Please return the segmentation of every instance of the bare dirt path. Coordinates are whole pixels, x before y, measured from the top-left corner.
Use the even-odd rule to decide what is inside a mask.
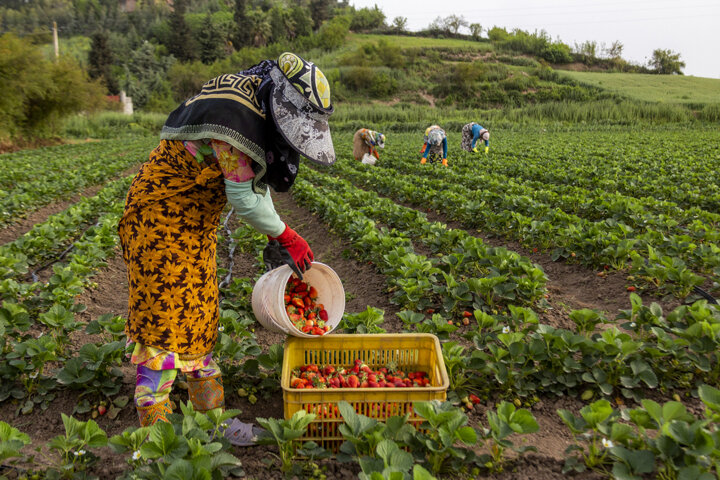
[[[19,220],[0,229],[0,245],[13,241],[29,231],[37,224],[44,222],[52,215],[61,212],[81,200],[82,198],[94,196],[104,187],[105,183],[88,187],[67,199],[44,206],[36,210],[29,212],[26,217]],[[108,182],[129,175],[137,173],[140,167],[140,164],[133,166],[114,176],[108,180]]]
[[[477,236],[490,246],[503,247],[527,257],[534,263],[542,267],[548,278],[547,288],[549,295],[548,301],[550,308],[539,313],[552,326],[564,328],[574,328],[574,324],[567,315],[573,310],[587,308],[602,312],[610,320],[614,320],[620,310],[631,309],[630,294],[627,290],[628,283],[625,272],[611,271],[599,277],[599,272],[579,264],[551,260],[550,252],[534,252],[515,241],[475,229],[467,229],[457,222],[448,220],[443,216],[433,212],[428,212],[428,220],[446,223],[451,228],[465,229],[469,234]],[[681,303],[675,299],[661,298],[649,295],[641,295],[645,304],[656,302],[662,306],[664,311],[670,311]]]

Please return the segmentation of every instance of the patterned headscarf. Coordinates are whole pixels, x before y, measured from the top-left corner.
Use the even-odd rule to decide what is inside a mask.
[[[440,128],[435,128],[430,130],[428,134],[428,138],[427,142],[431,145],[439,145],[446,137],[445,131]]]
[[[270,105],[273,118],[279,130],[292,147],[311,160],[324,164],[332,164],[336,160],[327,118],[335,111],[330,100],[330,87],[326,77],[315,65],[292,53],[286,52],[279,56],[276,68],[271,69],[270,73],[273,83]]]

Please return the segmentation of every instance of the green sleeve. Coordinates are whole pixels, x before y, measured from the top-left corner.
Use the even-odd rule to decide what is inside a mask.
[[[252,180],[244,182],[234,182],[225,178],[225,186],[226,196],[228,200],[234,207],[237,215],[253,227],[260,233],[274,237],[281,235],[285,229],[285,224],[280,218],[274,208],[269,189],[265,193],[264,195],[255,193],[252,189]]]

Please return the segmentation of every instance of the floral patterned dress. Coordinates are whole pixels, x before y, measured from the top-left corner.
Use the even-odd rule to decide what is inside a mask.
[[[206,366],[217,339],[219,312],[216,257],[217,231],[221,213],[226,203],[224,178],[239,182],[253,179],[252,161],[248,156],[224,142],[213,140],[187,142],[162,140],[133,181],[127,197],[125,211],[119,225],[120,239],[128,272],[129,290],[129,312],[126,330],[129,341],[136,343],[132,363],[154,369],[176,368],[191,371]],[[212,155],[197,155],[204,145],[212,147]]]

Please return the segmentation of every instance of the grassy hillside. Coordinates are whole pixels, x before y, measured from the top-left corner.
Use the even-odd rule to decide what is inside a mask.
[[[630,98],[642,101],[689,104],[720,103],[720,79],[686,76],[621,73],[583,72],[563,71],[572,79],[582,83],[590,85]]]
[[[491,42],[481,42],[459,39],[443,39],[398,35],[391,36],[385,35],[361,34],[350,34],[348,37],[348,44],[356,46],[364,42],[375,41],[382,39],[390,40],[394,46],[401,48],[423,47],[440,48],[466,48],[481,51],[492,51],[493,49]]]

